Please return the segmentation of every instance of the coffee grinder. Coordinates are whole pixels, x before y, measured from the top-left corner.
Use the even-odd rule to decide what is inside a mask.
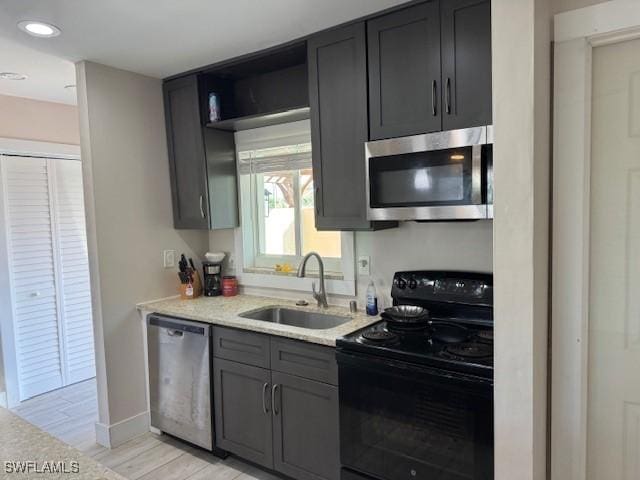
[[[212,262],[206,261],[203,262],[204,280],[204,289],[203,287],[204,296],[212,297],[222,295],[222,262]]]

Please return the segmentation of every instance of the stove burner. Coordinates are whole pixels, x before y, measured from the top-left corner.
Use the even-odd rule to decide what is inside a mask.
[[[387,319],[386,327],[388,331],[402,333],[400,334],[406,333],[421,332],[426,330],[430,327],[428,322],[420,323],[407,323],[407,324],[392,322]]]
[[[454,345],[447,345],[442,352],[454,358],[463,359],[484,359],[492,357],[493,352],[491,346],[485,344],[468,342]]]
[[[478,340],[479,341],[483,343],[492,343],[493,341],[493,330],[482,330],[478,332],[477,331],[476,336]]]
[[[468,339],[469,335],[470,335],[468,329],[459,325],[448,323],[433,323],[430,328],[430,338],[431,338],[442,343],[461,343]]]
[[[387,343],[394,342],[398,339],[397,335],[391,332],[382,330],[366,331],[361,335],[363,339],[376,344],[383,344]]]

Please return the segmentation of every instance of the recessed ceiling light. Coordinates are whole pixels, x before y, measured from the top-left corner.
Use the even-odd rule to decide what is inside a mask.
[[[53,25],[47,23],[36,21],[29,20],[25,20],[18,23],[18,28],[27,33],[33,36],[47,38],[58,36],[61,32],[60,29]]]
[[[24,80],[28,78],[27,75],[22,74],[13,72],[0,72],[0,79],[9,80]]]

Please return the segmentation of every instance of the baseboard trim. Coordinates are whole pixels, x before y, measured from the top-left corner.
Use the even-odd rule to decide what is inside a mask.
[[[96,437],[96,442],[108,448],[115,448],[123,444],[132,439],[150,431],[149,416],[149,412],[143,412],[139,414],[110,425],[106,425],[99,422],[95,423]]]

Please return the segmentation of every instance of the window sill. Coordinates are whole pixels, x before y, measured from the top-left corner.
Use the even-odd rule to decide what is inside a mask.
[[[296,271],[291,271],[287,272],[277,271],[271,268],[259,267],[244,267],[242,272],[246,273],[277,276],[298,278]],[[325,271],[325,280],[344,280],[344,274],[337,272],[329,272]],[[306,277],[313,278],[319,278],[319,273],[311,271],[306,273]]]
[[[276,272],[270,269],[243,268],[242,273],[238,275],[238,280],[241,286],[308,292],[311,291],[313,282],[317,283],[318,273],[311,273],[303,278],[298,278],[295,272]],[[356,292],[356,284],[355,279],[349,280],[345,279],[341,274],[334,274],[325,274],[325,287],[328,294],[339,295],[354,296]]]

